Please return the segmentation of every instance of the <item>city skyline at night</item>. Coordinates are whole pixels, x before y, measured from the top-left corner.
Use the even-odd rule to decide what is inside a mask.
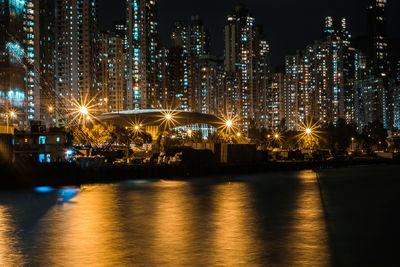
[[[397,215],[400,204],[400,60],[400,0],[23,0],[0,0],[0,266],[361,266],[400,266],[399,248],[400,230]]]
[[[240,128],[247,133],[250,126],[258,128],[296,130],[313,119],[323,125],[336,124],[341,120],[362,132],[370,123],[380,122],[386,130],[400,129],[398,68],[400,63],[393,51],[397,43],[389,34],[393,19],[387,0],[370,0],[364,5],[360,2],[353,14],[365,14],[346,17],[335,7],[325,16],[316,4],[313,13],[313,25],[301,31],[302,38],[283,30],[289,23],[293,32],[299,25],[291,24],[291,19],[296,18],[287,6],[286,23],[266,24],[262,6],[252,2],[229,4],[230,10],[218,17],[224,18],[224,25],[217,38],[215,34],[218,24],[206,23],[211,19],[206,15],[188,14],[180,21],[181,15],[175,14],[174,22],[168,30],[162,14],[174,15],[159,0],[127,0],[124,9],[116,20],[115,9],[110,9],[109,17],[104,15],[105,2],[92,0],[57,2],[55,6],[49,1],[9,2],[3,5],[4,13],[14,19],[2,23],[3,64],[1,94],[4,123],[8,125],[10,110],[19,115],[12,118],[12,123],[21,129],[28,128],[33,121],[42,121],[48,126],[68,126],[75,108],[91,106],[95,115],[126,110],[172,109],[223,116],[227,115],[236,117]],[[289,36],[301,43],[307,41],[309,34],[318,29],[314,38],[294,50],[296,42],[280,47],[274,46],[278,39],[269,31],[272,27],[284,39]],[[277,67],[273,58],[289,48],[294,52],[283,56],[284,66]],[[360,28],[366,28],[366,34],[360,34]],[[300,21],[305,22],[310,19],[311,15]],[[332,7],[330,2],[323,7]],[[321,21],[315,20],[323,14]],[[225,11],[225,6],[218,11]]]

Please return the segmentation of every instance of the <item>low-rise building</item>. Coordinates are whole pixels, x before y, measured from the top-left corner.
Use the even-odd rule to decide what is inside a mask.
[[[72,150],[72,136],[63,129],[61,128],[53,128],[48,131],[15,132],[13,141],[14,159],[16,161],[25,161],[45,163],[58,162],[65,162]]]

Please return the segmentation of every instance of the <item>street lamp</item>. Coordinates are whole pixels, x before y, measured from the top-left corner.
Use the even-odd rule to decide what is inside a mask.
[[[239,132],[235,135],[237,135],[237,137],[241,137],[241,133]]]
[[[83,115],[88,115],[89,112],[88,111],[87,107],[83,106],[80,106],[79,108],[79,112]]]
[[[275,134],[274,137],[275,139],[279,139],[280,135],[279,137],[279,134]]]
[[[232,120],[228,120],[226,121],[226,125],[228,128],[232,127],[233,123]]]
[[[7,135],[9,132],[9,118],[11,118],[13,120],[16,116],[16,115],[15,111],[12,110],[7,113],[9,114],[6,114],[7,130]]]
[[[312,133],[312,129],[308,128],[307,129],[306,127],[305,132],[307,135],[311,135]]]
[[[172,115],[168,113],[168,114],[165,115],[166,120],[168,120],[168,121],[172,119]]]

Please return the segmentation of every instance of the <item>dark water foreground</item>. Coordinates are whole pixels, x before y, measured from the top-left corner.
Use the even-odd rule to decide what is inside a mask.
[[[159,266],[392,266],[400,265],[398,255],[400,232],[397,217],[400,201],[400,166],[371,166],[324,170],[318,173],[312,171],[278,172],[261,175],[231,175],[181,181],[163,180],[133,180],[115,184],[60,188],[41,187],[29,190],[0,191],[0,266]]]

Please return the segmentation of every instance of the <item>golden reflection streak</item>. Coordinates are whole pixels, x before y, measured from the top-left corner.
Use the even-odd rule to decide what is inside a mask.
[[[155,203],[154,232],[155,230],[154,250],[159,257],[153,260],[163,266],[190,266],[190,259],[181,255],[186,255],[190,256],[193,252],[193,245],[190,241],[196,232],[195,226],[185,218],[193,216],[189,213],[195,212],[195,208],[188,182],[172,181],[164,181],[157,185],[161,189],[157,195],[157,199]],[[174,259],[173,263],[169,259]]]
[[[21,253],[15,248],[17,247],[15,243],[17,242],[16,238],[17,238],[15,229],[13,228],[14,223],[10,220],[10,216],[8,212],[6,207],[0,205],[0,266],[23,266],[24,262]],[[15,236],[11,236],[14,232]]]
[[[327,227],[325,221],[323,207],[317,179],[317,174],[312,171],[301,171],[298,176],[300,183],[299,195],[295,200],[295,207],[291,215],[293,223],[289,227],[287,240],[288,248],[287,250],[288,254],[286,258],[290,261],[286,263],[292,266],[302,266],[306,263],[316,262],[320,266],[330,266],[330,254]]]
[[[252,191],[247,183],[230,183],[216,186],[213,193],[214,197],[214,205],[216,208],[214,216],[215,220],[214,223],[215,230],[213,240],[215,253],[215,257],[214,263],[222,264],[225,266],[242,266],[254,261],[256,256],[251,252],[258,251],[259,239],[255,236],[256,220],[251,201],[253,197],[251,194]]]
[[[43,253],[48,253],[42,258],[46,259],[47,264],[55,266],[61,262],[69,266],[101,266],[112,263],[118,264],[125,257],[121,253],[125,253],[122,234],[121,234],[119,224],[112,218],[119,218],[115,211],[114,186],[91,186],[88,192],[82,192],[76,197],[72,199],[73,203],[67,203],[54,207],[49,213],[49,218],[60,218],[56,223],[43,221],[42,225],[52,226],[45,229],[41,229],[41,236],[48,239],[41,242],[49,249],[44,249]]]

